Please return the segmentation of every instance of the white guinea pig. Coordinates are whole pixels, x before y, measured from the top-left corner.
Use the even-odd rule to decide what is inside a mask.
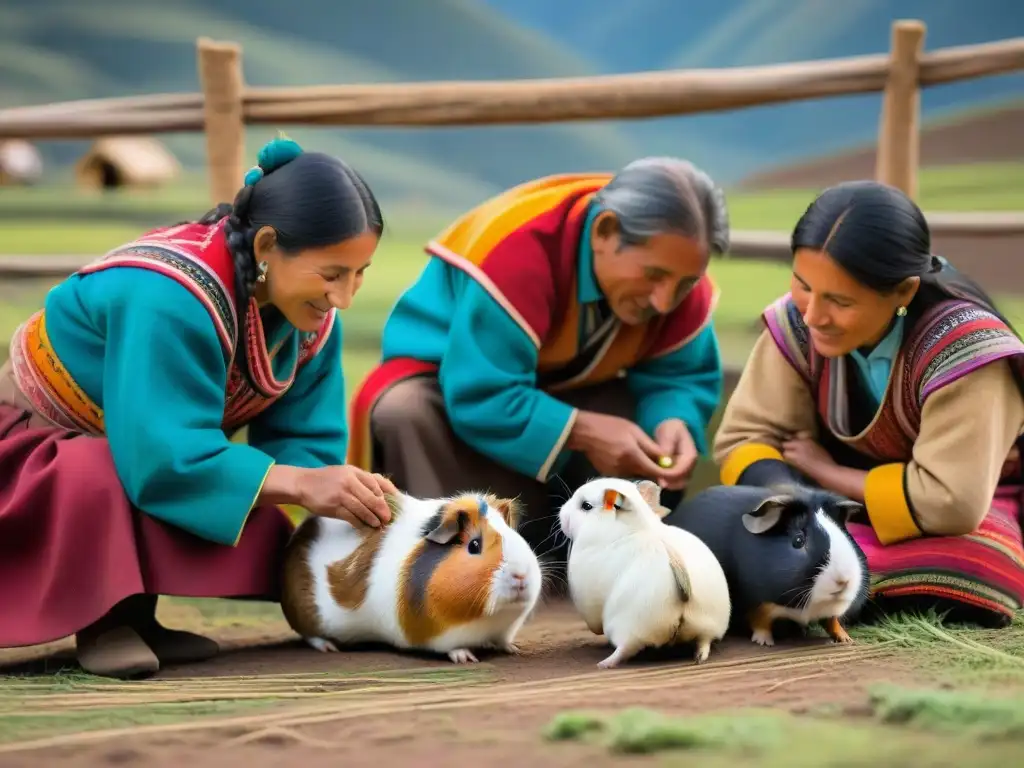
[[[403,494],[388,499],[393,518],[381,528],[356,528],[344,521],[310,516],[295,531],[285,553],[281,605],[288,624],[313,647],[321,651],[336,651],[339,643],[381,642],[400,648],[445,653],[455,663],[477,661],[471,649],[496,648],[513,654],[515,636],[535,607],[541,591],[541,571],[537,557],[515,529],[518,509],[513,501],[470,492],[446,498],[419,499]]]
[[[560,528],[570,541],[567,572],[571,599],[593,633],[605,635],[616,650],[597,665],[602,668],[614,667],[646,648],[691,641],[696,641],[695,663],[702,663],[709,657],[711,642],[722,639],[728,627],[731,613],[730,595],[723,569],[709,548],[696,537],[682,529],[664,525],[654,509],[660,507],[660,488],[651,481],[632,482],[614,478],[603,478],[584,483],[562,507],[559,514]]]

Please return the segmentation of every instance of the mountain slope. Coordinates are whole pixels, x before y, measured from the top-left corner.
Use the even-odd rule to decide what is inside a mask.
[[[0,18],[0,97],[7,103],[40,103],[77,98],[197,89],[195,39],[202,35],[241,43],[247,83],[273,85],[403,81],[471,76],[510,78],[588,74],[588,62],[563,51],[561,47],[510,22],[474,0],[438,0],[427,6],[415,0],[378,0],[351,14],[324,0],[294,0],[290,3],[181,0],[159,7],[127,0],[6,0]],[[407,186],[410,195],[447,198],[453,205],[465,205],[505,185],[560,168],[570,170],[619,165],[634,154],[632,143],[610,127],[573,125],[523,128],[312,130],[300,132],[319,148],[341,153],[364,168],[370,179],[388,179],[392,194]],[[204,150],[200,137],[172,137],[168,142],[188,166],[202,163]],[[48,157],[66,161],[83,151],[82,143],[48,143]]]
[[[885,52],[889,50],[892,21],[901,18],[922,19],[927,26],[925,50],[1024,36],[1024,5],[1015,0],[845,0],[841,3],[818,0],[720,0],[717,4],[671,0],[636,0],[630,4],[601,0],[564,0],[560,4],[518,0],[484,0],[516,21],[576,47],[582,54],[599,60],[607,71],[748,66]],[[713,114],[641,121],[618,126],[647,151],[682,151],[722,179],[735,179],[760,168],[836,151],[874,139],[882,100],[877,94],[784,104]],[[924,117],[938,116],[948,111],[1015,98],[1024,90],[1024,75],[1016,74],[978,79],[926,89],[921,99]],[[566,19],[576,17],[579,22],[568,26]]]
[[[132,0],[4,0],[0,6],[0,105],[37,103],[78,98],[197,89],[195,38],[202,35],[242,43],[245,77],[253,86],[461,79],[509,79],[581,75],[680,67],[729,67],[887,51],[892,18],[922,18],[928,25],[926,49],[1024,35],[1024,5],[1014,0],[860,0],[721,0],[717,3],[673,0],[561,0],[377,0],[354,7],[331,0],[182,0],[162,4]],[[773,166],[842,150],[875,139],[881,96],[865,95],[674,118],[570,123],[559,125],[386,129],[299,129],[281,126],[310,146],[340,154],[358,164],[383,195],[462,208],[505,186],[546,173],[616,168],[640,155],[671,154],[690,158],[726,184]],[[1024,92],[1024,76],[1017,73],[925,90],[922,103],[925,119],[959,108],[1000,102]],[[171,136],[167,141],[188,166],[202,166],[205,150],[199,136]],[[44,145],[50,161],[69,161],[84,149],[81,143],[54,142]],[[252,147],[272,131],[250,130]]]
[[[980,163],[995,167],[1005,163],[1007,167],[1024,165],[1024,100],[1016,103],[988,109],[972,110],[923,124],[920,138],[920,158],[922,166],[950,168],[959,164],[977,167]],[[873,143],[826,157],[807,160],[788,166],[768,169],[744,179],[741,188],[750,190],[803,189],[819,189],[844,179],[872,177],[875,171],[877,146]],[[989,194],[1013,196],[1009,187],[1017,183],[1019,196],[1020,174],[1008,173],[1004,179],[1007,189],[986,189]],[[980,187],[990,186],[991,180],[980,174],[976,184]],[[975,140],[984,135],[984,141]]]

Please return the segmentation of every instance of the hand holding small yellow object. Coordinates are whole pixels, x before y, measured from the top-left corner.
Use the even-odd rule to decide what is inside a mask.
[[[655,459],[660,476],[656,478],[659,485],[663,490],[681,490],[686,486],[698,457],[698,451],[687,426],[680,418],[669,418],[664,420],[656,427],[654,436],[659,450]]]

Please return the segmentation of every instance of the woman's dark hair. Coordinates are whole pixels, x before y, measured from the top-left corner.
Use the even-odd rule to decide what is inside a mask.
[[[239,324],[235,358],[240,370],[250,384],[254,384],[246,351],[245,337],[249,302],[259,274],[254,249],[254,237],[263,226],[274,228],[278,247],[287,255],[307,249],[330,246],[368,232],[381,236],[383,229],[383,218],[378,202],[364,179],[351,167],[339,159],[322,153],[304,151],[294,141],[278,138],[264,146],[258,155],[258,164],[246,174],[244,184],[231,204],[222,203],[200,218],[199,224],[212,224],[226,218],[224,229],[228,246],[234,261],[236,302]]]
[[[688,161],[671,157],[647,157],[633,161],[620,170],[595,196],[595,201],[601,208],[615,213],[622,245],[641,245],[654,235],[672,232],[707,243],[710,254],[721,254],[728,250],[730,238],[730,225],[724,193],[706,173]]]
[[[808,248],[824,251],[860,283],[883,294],[891,293],[906,279],[915,276],[921,277],[921,284],[908,310],[918,315],[937,303],[952,298],[970,301],[997,316],[1016,334],[1011,323],[995,306],[988,294],[974,281],[953,267],[946,259],[932,254],[929,226],[920,208],[899,189],[875,181],[850,181],[827,188],[812,202],[795,226],[791,239],[791,249]]]

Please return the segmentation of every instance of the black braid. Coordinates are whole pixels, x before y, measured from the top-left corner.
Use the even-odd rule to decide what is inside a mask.
[[[233,258],[236,296],[236,308],[239,320],[237,337],[235,343],[235,362],[243,376],[251,385],[255,386],[248,358],[248,346],[245,342],[248,337],[248,313],[249,303],[259,274],[254,251],[254,241],[256,232],[249,221],[249,211],[253,187],[245,184],[239,191],[228,215],[224,228],[227,244]]]
[[[259,274],[253,249],[255,229],[247,222],[253,187],[245,184],[239,191],[233,204],[221,203],[201,217],[197,223],[204,225],[212,225],[226,218],[224,229],[227,245],[234,261],[234,278],[236,298],[236,312],[238,319],[238,333],[234,340],[235,352],[235,363],[249,384],[255,386],[248,358],[246,339],[248,330],[248,306]]]
[[[197,223],[201,225],[213,225],[230,214],[233,206],[229,203],[221,203],[209,211],[200,218]],[[192,223],[189,221],[179,222],[182,224]]]

